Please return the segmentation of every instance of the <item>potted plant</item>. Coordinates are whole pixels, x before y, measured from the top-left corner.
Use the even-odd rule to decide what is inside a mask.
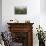
[[[45,37],[42,27],[41,28],[39,24],[39,28],[35,28],[37,29],[37,33],[36,36],[38,36],[39,44],[39,46],[45,46]]]

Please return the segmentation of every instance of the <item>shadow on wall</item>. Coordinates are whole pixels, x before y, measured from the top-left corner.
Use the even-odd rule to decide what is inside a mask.
[[[0,0],[0,31],[2,31],[2,0]]]
[[[41,13],[45,13],[46,15],[46,0],[40,0],[40,11]]]

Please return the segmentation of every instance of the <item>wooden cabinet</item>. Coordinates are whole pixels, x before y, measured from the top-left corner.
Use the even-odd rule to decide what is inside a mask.
[[[21,46],[33,46],[33,30],[31,29],[33,29],[32,25],[34,24],[32,23],[6,23],[9,25],[8,29],[9,27],[9,31],[11,31],[13,39],[13,41],[20,43],[24,44]]]

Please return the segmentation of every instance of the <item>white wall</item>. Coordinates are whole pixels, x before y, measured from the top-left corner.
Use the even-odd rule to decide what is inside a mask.
[[[42,14],[42,12],[41,12],[42,10],[41,9],[44,5],[42,6],[42,4],[40,5],[40,3],[42,3],[42,2],[40,2],[40,0],[2,0],[2,26],[3,26],[3,29],[1,30],[6,31],[7,30],[8,26],[7,26],[7,23],[10,19],[16,19],[19,20],[19,22],[25,22],[25,20],[30,20],[31,23],[34,23],[34,25],[33,25],[33,35],[34,37],[33,37],[33,44],[34,46],[38,46],[38,40],[36,36],[36,27],[38,27],[39,24],[41,24],[41,26],[43,27],[44,30],[46,29],[45,27],[46,27],[46,22],[44,20],[46,20],[46,15]],[[14,14],[14,9],[16,6],[26,6],[27,7],[27,15],[16,15]],[[41,7],[40,6],[41,6]],[[36,39],[37,39],[37,40]]]
[[[0,31],[2,31],[2,0],[0,0]]]
[[[45,14],[46,12],[46,0],[40,0],[40,6],[41,12]]]
[[[44,31],[46,31],[46,20],[45,22],[46,18],[46,0],[40,0],[40,23],[43,28]]]
[[[40,8],[40,0],[36,1],[38,0],[13,0],[15,1],[11,0],[3,0],[2,3],[2,20],[3,26],[5,26],[7,22],[7,21],[11,19],[15,19],[19,20],[20,22],[24,22],[24,21],[29,19],[31,22],[37,23],[38,22],[39,24],[39,20]],[[17,6],[26,6],[27,8],[27,15],[21,15],[23,16],[19,15],[15,15],[14,12],[14,7],[16,7]],[[5,27],[3,28],[7,29]],[[18,18],[19,18],[20,19],[18,19]],[[22,20],[22,18],[23,18],[23,19]],[[37,20],[38,20],[38,21],[37,22]]]

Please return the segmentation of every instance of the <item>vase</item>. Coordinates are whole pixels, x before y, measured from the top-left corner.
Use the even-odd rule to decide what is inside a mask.
[[[45,41],[41,40],[39,40],[39,46],[45,46]]]

